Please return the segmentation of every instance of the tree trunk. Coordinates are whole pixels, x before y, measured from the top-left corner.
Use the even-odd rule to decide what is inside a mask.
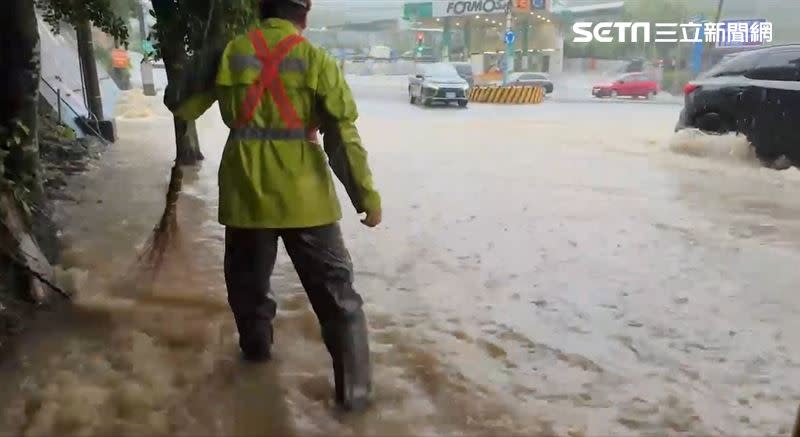
[[[200,150],[198,136],[194,121],[187,122],[175,117],[174,121],[176,140],[176,165],[196,165],[205,158]]]
[[[180,84],[184,79],[184,72],[188,59],[184,43],[185,29],[176,28],[177,12],[174,5],[171,1],[159,0],[153,0],[152,5],[159,24],[158,35],[161,46],[161,54],[165,67],[169,84]],[[175,118],[174,122],[176,145],[176,165],[196,165],[205,158],[200,150],[196,127],[194,122],[188,122]]]
[[[37,303],[43,303],[48,299],[50,290],[60,291],[55,285],[55,272],[46,257],[42,252],[35,238],[32,234],[29,223],[30,219],[23,211],[12,193],[4,189],[0,193],[0,236],[0,254],[18,268],[20,282],[16,285],[23,288],[30,299]],[[44,284],[49,284],[53,288],[45,288]]]
[[[800,408],[798,408],[798,412],[793,430],[792,434],[790,435],[793,437],[800,437]]]
[[[37,203],[42,200],[43,194],[38,144],[38,114],[40,67],[40,52],[37,22],[32,2],[23,0],[12,0],[0,19],[0,40],[14,42],[6,45],[0,53],[0,129],[8,135],[0,139],[0,144],[5,144],[8,138],[13,136],[19,125],[24,126],[25,133],[18,134],[19,143],[8,148],[6,156],[0,167],[4,172],[3,176],[29,192],[31,202]]]
[[[193,121],[186,122],[174,116],[175,134],[175,163],[178,165],[196,165],[204,159],[203,155],[200,151],[200,142],[197,137],[197,129]],[[171,50],[163,50],[164,65],[167,70],[167,80],[171,82],[184,80],[183,75],[183,71],[185,67],[187,58],[182,46]]]
[[[174,121],[176,145],[176,164],[181,165],[196,165],[205,158],[200,151],[198,136],[194,122],[187,122],[175,117]],[[187,55],[183,49],[181,40],[176,47],[172,47],[168,51],[166,47],[162,47],[162,55],[166,69],[168,81],[171,83],[179,82],[184,80],[184,71],[187,59]],[[170,44],[173,42],[165,42],[164,44]]]
[[[79,55],[82,71],[85,95],[87,104],[87,108],[92,116],[98,120],[104,120],[103,109],[97,67],[95,58],[91,24],[86,18],[75,24],[76,35]]]
[[[31,229],[31,216],[26,209],[41,207],[45,202],[38,145],[38,115],[40,68],[40,48],[37,22],[33,2],[29,0],[12,0],[5,3],[4,13],[0,15],[0,40],[6,42],[0,55],[0,145],[0,226],[0,250],[4,259],[9,260],[17,267],[25,281],[29,295],[36,301],[42,301],[45,297],[42,280],[49,281],[52,277],[52,271],[46,258],[42,255]]]

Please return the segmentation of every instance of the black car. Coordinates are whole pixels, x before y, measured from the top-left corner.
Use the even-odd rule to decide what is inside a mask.
[[[694,127],[707,132],[720,133],[737,132],[745,135],[753,145],[757,155],[765,164],[770,165],[784,155],[793,165],[800,166],[800,45],[781,45],[744,52],[725,58],[718,64],[685,86],[685,104],[675,130]]]
[[[512,73],[509,77],[508,84],[512,86],[540,86],[544,88],[546,93],[549,94],[553,92],[554,88],[553,84],[548,75],[544,73],[530,72],[519,72],[517,73]]]

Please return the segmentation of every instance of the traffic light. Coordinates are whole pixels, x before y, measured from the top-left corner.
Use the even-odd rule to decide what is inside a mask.
[[[416,52],[417,56],[421,56],[423,51],[424,36],[424,32],[418,32],[416,38]]]

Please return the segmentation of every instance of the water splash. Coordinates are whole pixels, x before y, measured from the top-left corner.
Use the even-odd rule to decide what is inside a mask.
[[[738,162],[756,167],[761,165],[752,145],[745,136],[732,133],[723,135],[708,134],[696,129],[685,129],[676,133],[669,141],[668,147],[672,152],[691,156]]]
[[[118,119],[124,120],[147,119],[164,112],[164,109],[156,106],[161,103],[156,99],[151,98],[145,95],[141,89],[134,89],[121,94],[116,106],[116,115]]]

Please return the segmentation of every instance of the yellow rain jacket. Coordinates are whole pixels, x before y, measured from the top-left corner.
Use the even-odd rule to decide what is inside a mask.
[[[219,220],[222,225],[243,228],[299,228],[331,224],[341,219],[341,210],[329,169],[329,164],[345,186],[358,212],[368,212],[380,209],[380,196],[374,188],[365,150],[355,125],[358,114],[351,92],[334,58],[304,40],[292,47],[278,63],[274,62],[274,72],[280,78],[264,89],[250,119],[245,115],[248,93],[253,94],[272,60],[256,49],[252,33],[230,40],[217,63],[216,76],[212,86],[201,92],[193,92],[179,103],[171,106],[175,115],[188,121],[200,117],[214,102],[218,102],[223,121],[231,130],[222,157],[219,170]],[[278,52],[279,42],[299,32],[291,22],[279,19],[266,19],[258,25],[267,51]],[[297,116],[295,126],[287,126],[285,114],[287,107],[279,108],[280,90],[275,90],[276,82],[284,88],[284,99],[291,103]],[[325,149],[309,139],[308,132],[316,132],[317,127],[324,135]]]

